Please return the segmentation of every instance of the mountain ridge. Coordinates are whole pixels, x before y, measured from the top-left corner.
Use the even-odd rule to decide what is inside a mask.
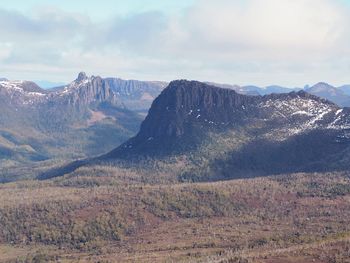
[[[68,167],[57,171],[49,176],[70,172],[82,166],[115,162],[117,166],[121,163],[130,163],[134,165],[145,160],[155,163],[161,160],[175,164],[179,159],[186,160],[188,171],[182,171],[183,179],[192,180],[201,176],[211,180],[221,178],[236,178],[246,174],[260,176],[269,173],[292,172],[327,169],[327,165],[321,163],[339,156],[342,161],[348,157],[350,117],[348,108],[342,109],[334,103],[303,91],[259,96],[242,95],[230,89],[221,88],[196,81],[179,80],[171,82],[162,92],[153,103],[146,118],[143,122],[137,135],[110,152],[99,157],[73,163]],[[336,161],[331,169],[342,169],[347,166]],[[241,160],[253,160],[250,164]]]

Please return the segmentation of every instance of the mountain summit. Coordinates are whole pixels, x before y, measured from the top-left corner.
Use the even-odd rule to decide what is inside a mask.
[[[80,82],[86,79],[88,79],[88,78],[85,72],[80,72],[78,75],[78,76],[76,80],[78,82]]]

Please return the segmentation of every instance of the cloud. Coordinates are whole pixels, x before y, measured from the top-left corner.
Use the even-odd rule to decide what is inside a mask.
[[[247,83],[262,84],[278,83],[293,86],[323,80],[338,83],[349,82],[350,50],[350,8],[339,0],[216,0],[196,0],[193,5],[178,12],[148,11],[125,16],[108,17],[103,21],[94,21],[86,14],[68,12],[55,8],[41,9],[30,15],[0,9],[0,65],[9,76],[24,74],[38,79],[42,75],[49,74],[56,81],[69,80],[77,71],[86,70],[93,74],[112,75],[135,78],[158,79],[186,78],[243,84]]]
[[[213,78],[217,75],[224,76],[223,80],[245,83],[255,81],[260,82],[262,74],[266,76],[264,83],[273,82],[294,83],[318,81],[325,76],[328,81],[340,82],[345,81],[349,82],[347,67],[335,69],[340,59],[349,55],[349,36],[350,14],[349,7],[339,1],[327,0],[265,0],[233,1],[225,0],[217,1],[201,0],[189,9],[182,18],[174,22],[175,35],[180,35],[182,40],[177,42],[171,53],[177,56],[183,56],[201,63],[203,68],[209,72],[208,78]],[[342,64],[346,66],[350,64],[350,60],[346,59]],[[278,76],[283,74],[283,78]]]
[[[204,43],[208,43],[223,50],[232,48],[240,51],[259,52],[264,49],[270,57],[272,51],[277,52],[281,51],[285,54],[294,54],[301,51],[313,51],[322,52],[335,47],[344,32],[344,27],[348,27],[349,20],[346,13],[342,11],[342,7],[334,3],[337,1],[321,0],[271,0],[233,1],[223,0],[219,6],[215,5],[212,1],[201,1],[193,9],[189,17],[189,21],[195,34],[203,39]]]
[[[23,40],[36,42],[44,40],[51,41],[55,41],[59,39],[71,37],[75,36],[80,33],[86,27],[90,25],[87,21],[80,19],[73,14],[62,12],[60,9],[42,9],[41,12],[32,17],[29,17],[14,11],[0,10],[0,24],[2,25],[0,28],[0,40],[15,41]]]

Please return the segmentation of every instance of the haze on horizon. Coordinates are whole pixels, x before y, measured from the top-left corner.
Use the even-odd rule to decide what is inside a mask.
[[[122,78],[149,80],[163,80],[167,81],[184,78],[244,85],[250,84],[261,85],[277,84],[292,87],[324,81],[335,85],[350,84],[350,0],[219,0],[215,1],[205,0],[133,0],[129,1],[55,0],[49,2],[44,0],[12,1],[4,0],[0,4],[0,76],[12,79],[45,80],[60,82],[68,82],[75,78],[78,71],[85,71],[89,74],[105,76],[118,76]]]

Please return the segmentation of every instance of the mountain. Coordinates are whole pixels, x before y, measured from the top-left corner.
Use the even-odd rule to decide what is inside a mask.
[[[153,101],[161,92],[167,85],[167,82],[155,81],[126,80],[118,78],[110,78],[101,78],[101,83],[109,88],[114,95],[114,96],[118,98],[119,103],[125,108],[135,111],[143,112],[147,112],[151,105]],[[56,92],[61,93],[65,90],[69,89],[69,86],[59,86],[50,89],[51,92]],[[92,80],[97,77],[92,76]],[[86,77],[86,74],[82,72],[81,74],[84,74]]]
[[[138,162],[143,166],[145,161],[154,164],[146,166],[159,166],[158,162],[164,162],[178,172],[177,176],[182,180],[214,180],[304,171],[308,172],[349,169],[350,149],[350,109],[346,108],[342,109],[334,103],[302,91],[285,94],[274,94],[262,96],[250,96],[240,94],[230,89],[225,89],[194,81],[179,80],[172,82],[155,100],[137,135],[107,154],[94,159],[71,164],[60,172],[69,172],[83,165],[103,164],[104,162],[126,165],[131,162],[134,167]]]
[[[114,148],[137,132],[144,116],[126,107],[124,99],[114,92],[108,81],[98,76],[89,77],[82,71],[75,80],[68,85],[54,89],[44,90],[34,83],[27,81],[12,81],[6,80],[0,81],[0,109],[2,113],[0,117],[0,173],[2,178],[7,178],[23,174],[30,175],[35,173],[33,166],[41,168],[61,160],[82,158],[101,154]]]
[[[323,82],[320,82],[311,87],[305,89],[305,91],[320,97],[325,98],[331,101],[332,101],[342,107],[345,107],[350,106],[350,97],[349,95],[345,93],[346,87],[346,86],[341,87],[343,88],[337,88]]]
[[[128,150],[122,150],[124,155],[126,151],[139,153],[143,149],[147,155],[151,152],[162,152],[179,148],[178,141],[189,137],[192,142],[209,132],[219,132],[232,129],[252,127],[255,131],[262,131],[265,135],[270,137],[275,130],[279,132],[279,140],[321,127],[332,127],[336,124],[332,121],[340,122],[336,113],[340,109],[333,103],[302,91],[285,94],[275,94],[263,96],[250,96],[239,94],[233,90],[218,88],[198,82],[181,80],[172,82],[154,102],[138,134],[115,151],[117,152],[128,144]],[[184,148],[192,148],[192,144],[186,144]],[[107,156],[113,156],[113,151]]]
[[[122,107],[117,98],[108,85],[106,85],[100,77],[96,77],[88,78],[84,73],[80,73],[77,79],[61,90],[56,91],[44,90],[34,83],[27,81],[4,81],[0,82],[0,98],[3,100],[2,109],[8,113],[3,115],[0,123],[7,128],[16,127],[21,124],[23,117],[27,119],[26,124],[29,127],[34,127],[41,131],[56,131],[68,129],[72,124],[77,125],[81,121],[85,121],[93,115],[92,111],[102,103],[107,103],[115,107]]]

